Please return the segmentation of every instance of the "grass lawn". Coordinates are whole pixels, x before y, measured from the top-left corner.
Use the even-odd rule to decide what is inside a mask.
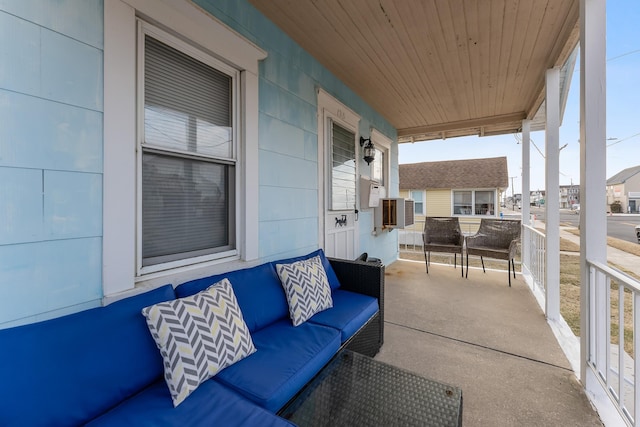
[[[576,336],[580,336],[580,280],[579,245],[569,242],[574,247],[568,246],[562,249],[563,243],[561,238],[561,251],[575,252],[575,255],[566,253],[560,255],[560,309],[562,315]],[[625,351],[633,357],[633,318],[632,295],[631,291],[625,290],[623,318],[624,329]],[[619,343],[619,316],[618,312],[619,302],[619,294],[618,285],[612,280],[610,293],[611,313],[611,341],[614,345]],[[627,252],[640,256],[640,245],[614,238],[608,237],[608,245]],[[639,280],[637,275],[614,264],[608,263],[612,266]],[[568,231],[575,235],[580,235],[579,230],[570,228]]]

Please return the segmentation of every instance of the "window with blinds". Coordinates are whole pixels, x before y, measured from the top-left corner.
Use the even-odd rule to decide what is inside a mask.
[[[235,155],[233,123],[233,76],[217,69],[147,34],[144,43],[144,115],[141,172],[141,239],[142,267],[150,266],[228,251],[235,248]]]
[[[351,210],[355,209],[356,203],[356,170],[355,147],[355,133],[352,132],[331,121],[332,142],[331,147],[332,162],[331,179],[331,210]]]

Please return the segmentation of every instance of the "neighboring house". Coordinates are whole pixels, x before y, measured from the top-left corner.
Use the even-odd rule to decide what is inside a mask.
[[[579,186],[571,184],[572,185],[560,185],[560,208],[570,209],[574,205],[580,203],[579,190]]]
[[[39,2],[0,1],[0,225],[0,328],[77,311],[166,283],[178,284],[192,279],[324,248],[328,255],[352,258],[365,251],[389,264],[398,258],[397,231],[372,236],[373,210],[356,213],[360,175],[383,182],[389,196],[398,196],[397,131],[390,123],[245,0],[211,1],[82,0],[78,1],[43,0]],[[365,163],[359,138],[371,138],[377,152],[374,162]]]
[[[536,190],[534,191],[530,191],[530,205],[533,206],[540,206],[544,205],[545,201],[545,191],[543,190]]]
[[[492,158],[403,164],[399,166],[400,184],[400,196],[413,199],[415,203],[415,212],[417,221],[423,220],[425,216],[457,216],[461,218],[461,222],[478,223],[481,217],[499,217],[499,207],[502,194],[508,186],[507,157]]]
[[[636,213],[640,212],[640,164],[639,166],[631,167],[623,170],[608,179],[606,184],[607,202],[608,207],[615,202],[619,202],[623,212],[627,212]]]

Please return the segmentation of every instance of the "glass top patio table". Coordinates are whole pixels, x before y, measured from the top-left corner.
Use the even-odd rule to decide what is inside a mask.
[[[335,357],[308,385],[302,392],[280,411],[279,415],[302,427],[311,426],[436,426],[441,427],[462,425],[462,392],[459,388],[434,381],[345,349]]]

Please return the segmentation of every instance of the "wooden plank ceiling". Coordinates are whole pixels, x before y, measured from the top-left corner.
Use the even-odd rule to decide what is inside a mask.
[[[578,39],[579,0],[248,0],[257,8],[397,128],[400,142],[445,138],[466,135],[488,135],[518,132],[523,118],[533,119],[544,99],[544,75],[548,68],[563,65],[576,46]]]

